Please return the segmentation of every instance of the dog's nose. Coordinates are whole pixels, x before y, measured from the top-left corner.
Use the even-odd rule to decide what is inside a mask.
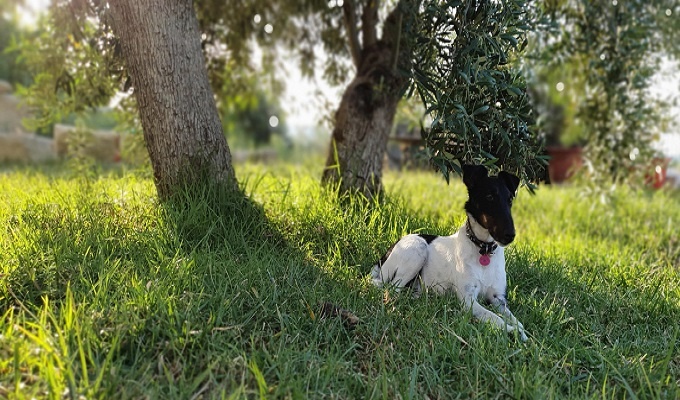
[[[515,232],[508,232],[510,233],[506,233],[503,239],[506,244],[510,244],[515,238]]]

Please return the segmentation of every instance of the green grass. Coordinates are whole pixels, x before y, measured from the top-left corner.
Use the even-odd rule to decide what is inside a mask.
[[[522,191],[514,206],[519,240],[507,250],[510,306],[531,337],[527,343],[471,319],[453,296],[426,295],[416,300],[405,293],[385,293],[372,287],[366,277],[374,261],[402,234],[417,231],[448,234],[463,223],[464,186],[456,181],[448,187],[439,176],[423,173],[387,174],[388,198],[383,204],[365,204],[350,198],[340,199],[317,184],[318,177],[304,169],[241,167],[238,174],[253,202],[233,202],[218,191],[187,195],[173,207],[158,205],[151,180],[132,174],[109,174],[90,182],[15,168],[0,175],[0,355],[0,397],[15,398],[439,398],[678,398],[680,394],[680,240],[680,198],[678,193],[617,191],[605,204],[583,195],[578,187],[541,188],[535,197]],[[320,318],[320,305],[327,300],[353,312],[362,320],[355,329],[347,329],[340,320]]]

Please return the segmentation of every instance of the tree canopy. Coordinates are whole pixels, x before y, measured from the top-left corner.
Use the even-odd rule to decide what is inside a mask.
[[[311,75],[316,54],[322,49],[325,55],[324,75],[333,83],[343,82],[352,65],[358,71],[377,43],[392,40],[397,41],[397,53],[393,54],[394,66],[411,86],[410,94],[419,97],[434,120],[426,140],[429,154],[435,166],[447,176],[450,171],[459,171],[462,163],[482,163],[491,167],[508,169],[523,176],[525,182],[538,180],[544,161],[541,157],[530,104],[526,95],[526,84],[516,62],[527,43],[527,33],[535,28],[538,13],[525,1],[498,2],[492,1],[369,1],[342,0],[329,2],[303,1],[284,1],[273,4],[241,3],[239,9],[228,12],[222,2],[201,2],[198,7],[208,46],[214,48],[224,45],[229,50],[231,63],[248,65],[252,36],[260,46],[276,52],[275,43],[293,49],[298,55],[302,72]],[[278,31],[276,35],[268,35],[259,27],[268,24]],[[214,59],[213,66],[227,61]],[[396,90],[405,92],[407,85]],[[264,57],[270,64],[275,59]],[[388,23],[390,17],[399,19]]]
[[[645,92],[660,53],[677,57],[678,6],[673,0],[593,2],[584,0],[570,1],[419,0],[379,1],[341,0],[321,1],[284,0],[279,2],[252,0],[233,3],[209,0],[194,3],[202,35],[201,39],[212,88],[219,102],[250,91],[254,77],[278,92],[283,86],[274,73],[279,68],[283,49],[293,51],[303,75],[312,75],[320,54],[324,53],[323,75],[333,84],[344,82],[373,46],[386,39],[396,40],[401,55],[393,65],[408,83],[401,94],[419,97],[433,122],[426,130],[426,151],[435,166],[447,176],[464,162],[481,163],[493,169],[506,169],[521,175],[525,183],[538,181],[545,161],[526,76],[536,76],[535,66],[570,63],[584,84],[578,114],[595,164],[617,177],[628,169],[628,162],[617,163],[633,154],[648,154],[661,107],[651,101]],[[29,104],[38,110],[43,123],[73,112],[105,103],[118,90],[127,91],[131,82],[121,62],[118,40],[99,19],[108,2],[101,0],[74,0],[52,3],[44,31],[21,51],[36,81],[26,92]],[[392,14],[398,19],[388,33],[386,20]],[[380,85],[372,84],[375,93],[380,93]],[[525,62],[530,55],[539,62]]]

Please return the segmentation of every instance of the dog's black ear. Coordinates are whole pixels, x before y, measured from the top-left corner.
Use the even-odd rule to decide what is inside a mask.
[[[501,171],[498,176],[504,182],[506,186],[513,195],[514,196],[516,192],[520,182],[519,178],[513,174],[509,173],[505,171]]]
[[[483,166],[475,165],[462,165],[463,173],[463,181],[466,187],[470,188],[474,186],[475,182],[479,181],[482,178],[488,177],[488,173],[487,169]]]

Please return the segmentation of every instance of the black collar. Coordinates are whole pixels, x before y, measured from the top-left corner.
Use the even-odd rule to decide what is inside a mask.
[[[497,249],[497,245],[495,241],[489,242],[485,242],[476,237],[472,229],[469,218],[466,222],[466,234],[469,239],[480,249],[479,252],[482,255],[491,255]]]

